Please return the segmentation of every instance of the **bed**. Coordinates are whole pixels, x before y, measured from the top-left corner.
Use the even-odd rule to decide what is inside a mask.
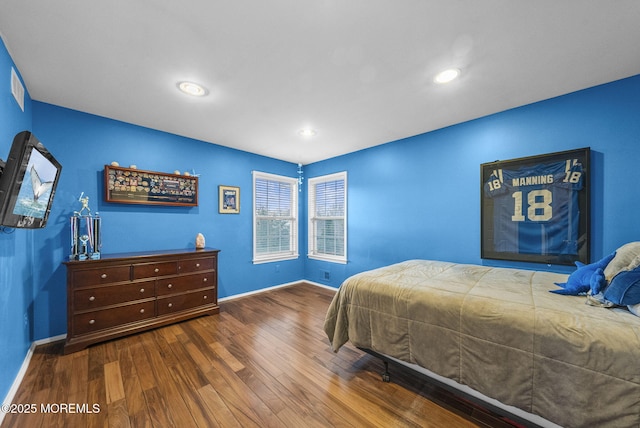
[[[575,277],[556,273],[423,260],[410,260],[351,276],[341,285],[328,309],[324,328],[335,353],[348,341],[353,345],[421,370],[508,410],[536,425],[574,427],[597,426],[640,427],[640,319],[625,306],[612,304],[607,308],[589,305],[584,295],[561,295],[549,292]],[[622,272],[633,271],[633,262],[640,266],[640,243],[633,243],[631,251],[618,251],[604,271],[608,283],[613,285],[613,279]]]

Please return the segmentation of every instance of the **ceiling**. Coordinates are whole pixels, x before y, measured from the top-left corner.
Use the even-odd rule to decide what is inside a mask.
[[[640,73],[640,0],[549,0],[527,1],[499,0],[245,0],[117,0],[98,2],[82,0],[1,0],[0,5],[0,34],[19,70],[32,99],[296,163],[306,164],[433,130]],[[194,81],[208,87],[209,95],[197,98],[177,91],[178,81]],[[446,85],[435,85],[433,75],[449,66],[461,69],[460,78]],[[307,126],[317,131],[313,137],[303,137],[297,132]]]

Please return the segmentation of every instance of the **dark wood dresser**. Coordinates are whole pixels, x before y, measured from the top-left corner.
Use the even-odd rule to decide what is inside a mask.
[[[64,350],[65,354],[78,351],[92,344],[207,314],[219,313],[217,283],[218,249],[205,248],[201,250],[176,250],[104,255],[98,260],[70,261],[64,262],[67,269],[67,335]]]

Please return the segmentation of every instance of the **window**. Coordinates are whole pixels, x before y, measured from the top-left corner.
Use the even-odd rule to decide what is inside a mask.
[[[280,176],[253,171],[253,196],[254,200],[253,223],[254,228],[253,239],[253,263],[259,263],[298,258],[298,222],[297,179],[293,178]]]
[[[309,258],[346,263],[346,248],[347,236],[346,232],[347,210],[346,200],[347,186],[347,175],[345,171],[335,174],[309,179],[308,183],[309,187],[308,210],[309,219],[308,230],[309,234],[308,241],[309,245],[308,254]]]

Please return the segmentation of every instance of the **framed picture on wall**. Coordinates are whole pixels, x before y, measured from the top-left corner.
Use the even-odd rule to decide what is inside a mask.
[[[240,187],[220,185],[219,188],[219,213],[224,214],[236,214],[240,212]]]
[[[572,265],[576,261],[590,263],[590,242],[589,231],[590,203],[589,198],[590,148],[583,148],[574,150],[481,164],[481,257],[487,259],[510,260],[551,264]]]
[[[105,194],[104,198],[106,202],[115,203],[156,205],[183,206],[192,207],[198,206],[198,177],[174,174],[105,165],[104,174],[104,188]]]

